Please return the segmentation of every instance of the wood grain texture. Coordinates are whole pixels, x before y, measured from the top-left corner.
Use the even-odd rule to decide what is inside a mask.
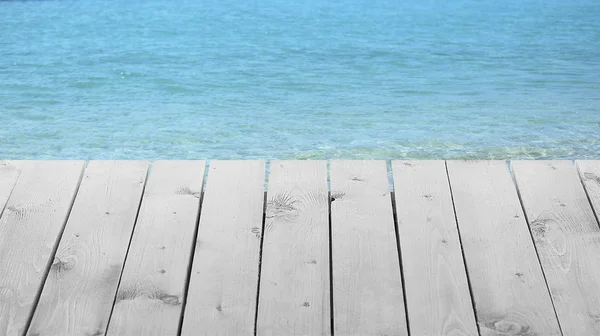
[[[544,278],[519,200],[517,192],[506,163],[502,161],[448,161],[447,165],[455,206],[458,225],[475,303],[480,332],[482,336],[493,335],[561,335],[552,304]]]
[[[17,161],[4,161],[0,160],[0,216],[1,216],[7,202],[15,184],[20,174],[21,170],[21,164]]]
[[[33,309],[50,263],[52,255],[74,199],[84,166],[84,161],[28,161],[20,163],[22,170],[0,220],[0,335],[22,335]]]
[[[408,335],[407,331],[400,266],[386,164],[384,161],[330,161],[332,251],[334,318],[334,332],[338,335]]]
[[[104,335],[137,213],[145,181],[148,163],[143,161],[91,161],[85,171],[80,188],[45,284],[29,330],[27,335],[54,335],[58,336],[77,335]]]
[[[205,189],[189,288],[181,335],[253,335],[258,284],[258,273],[264,199],[265,161],[211,161]]]
[[[154,335],[158,336],[177,335],[185,291],[188,270],[195,233],[205,168],[205,161],[158,161],[153,163],[146,187],[121,280],[107,335]]]
[[[454,213],[453,205],[444,161],[393,161],[392,165],[399,236],[405,285],[405,292],[411,333],[415,335],[478,335],[476,323]]]
[[[553,299],[556,310],[564,335],[600,335],[600,230],[574,164],[570,161],[514,161],[512,165],[516,180],[530,225],[531,230]]]
[[[263,246],[257,331],[257,335],[329,335],[331,331],[330,306],[328,196],[327,185],[327,166],[325,161],[272,161],[270,167]]]
[[[596,216],[600,216],[600,160],[594,160],[596,161],[588,160],[576,162],[579,171],[580,177],[583,183],[592,205],[595,211]]]

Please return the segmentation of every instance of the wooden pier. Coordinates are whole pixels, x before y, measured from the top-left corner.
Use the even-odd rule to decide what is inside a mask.
[[[60,336],[139,335],[447,335],[600,336],[600,161],[379,161],[211,161],[208,165],[203,161],[0,161],[0,335]]]

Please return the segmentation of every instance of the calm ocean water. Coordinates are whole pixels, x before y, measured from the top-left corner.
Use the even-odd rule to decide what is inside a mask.
[[[277,158],[281,159],[374,158],[600,158],[600,1],[596,0],[434,0],[411,1],[371,0],[300,0],[120,1],[0,1],[0,159],[202,159]]]

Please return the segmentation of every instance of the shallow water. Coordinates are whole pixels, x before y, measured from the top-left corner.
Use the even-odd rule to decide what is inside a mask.
[[[595,0],[549,1],[392,1],[340,0],[334,1],[234,0],[193,2],[157,0],[135,1],[0,1],[0,159],[223,159],[262,158],[277,159],[374,158],[497,158],[600,158],[600,2]]]

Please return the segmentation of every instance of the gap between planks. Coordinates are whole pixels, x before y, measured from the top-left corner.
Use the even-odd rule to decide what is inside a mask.
[[[398,224],[397,211],[393,192],[393,180],[390,180],[390,187],[389,189],[393,204],[392,206],[394,218],[395,232],[399,257],[398,261],[402,271],[402,251],[398,237]],[[333,316],[334,318],[333,310],[334,306],[333,303],[334,299],[333,294],[333,264],[331,259],[333,254],[333,248],[331,243],[329,248],[330,268],[330,291],[331,299],[330,297],[331,309],[331,331],[333,335]],[[184,297],[183,306],[181,317],[181,322],[183,322],[187,300],[187,289],[189,286],[191,267],[193,259],[195,244],[192,245],[192,256],[190,260],[186,284],[186,289]],[[330,173],[329,164],[330,161],[327,161],[327,168],[328,180],[327,178],[328,206],[329,227],[330,243],[331,241],[331,192],[329,180]],[[265,215],[266,205],[266,200],[268,193],[268,177],[269,169],[267,165],[265,171],[265,187],[263,209],[263,218],[262,223],[264,232]],[[203,197],[200,198],[200,206],[196,220],[195,234],[197,235],[198,229],[198,225],[202,210],[203,202]],[[257,289],[256,311],[256,315],[258,315],[258,307],[260,303],[258,299],[260,294],[259,292],[260,282]],[[261,239],[261,245],[259,257],[259,271],[260,273],[260,265],[262,258],[262,243],[264,236]],[[523,208],[523,206],[519,188],[515,182],[515,187],[519,195],[519,202]],[[204,178],[202,189],[204,190],[208,181],[207,177]],[[598,216],[596,207],[592,207],[598,224]],[[589,202],[591,203],[590,197],[587,188],[584,188]],[[410,326],[410,321],[408,318],[408,311],[406,311],[407,324]],[[46,268],[44,279],[47,278],[49,267]],[[55,247],[51,259],[52,260],[58,244],[55,244]],[[582,184],[586,187],[583,180],[583,176],[580,176]],[[405,307],[406,309],[406,294],[404,294]],[[76,194],[71,203],[71,208],[76,197]],[[469,290],[472,291],[472,290],[469,278]],[[257,317],[255,317],[255,322],[254,327],[256,331],[256,321]],[[65,228],[63,223],[61,235]],[[178,334],[181,330],[181,324],[180,322]],[[402,285],[405,286],[404,279],[402,279]],[[260,281],[261,277],[259,272],[258,281]],[[207,162],[207,167],[210,167],[210,162]],[[527,223],[530,224],[530,220],[526,218]],[[392,172],[391,168],[389,168],[388,173]],[[77,191],[78,193],[80,184],[78,184]],[[469,275],[468,268],[467,270],[467,278]],[[386,161],[386,165],[388,165],[390,161]],[[267,161],[266,164],[268,165],[271,162]],[[471,298],[473,301],[473,296],[471,292]],[[60,241],[61,236],[60,234],[58,240]],[[514,173],[510,175],[514,178]],[[130,238],[129,244],[131,244],[131,236]],[[536,245],[536,255],[538,255]],[[208,169],[206,169],[206,173],[208,174]],[[80,179],[80,182],[83,175],[83,172]],[[462,241],[461,243],[461,252],[462,250]],[[451,192],[452,197],[454,197],[453,193]],[[5,210],[3,206],[1,210]],[[456,215],[456,211],[454,211],[455,217]],[[33,312],[29,319],[33,316]],[[138,210],[138,216],[139,214],[139,208]],[[68,216],[66,222],[68,221]],[[43,288],[43,286],[39,289]],[[405,293],[405,289],[403,288]],[[12,194],[12,187],[11,192]]]

